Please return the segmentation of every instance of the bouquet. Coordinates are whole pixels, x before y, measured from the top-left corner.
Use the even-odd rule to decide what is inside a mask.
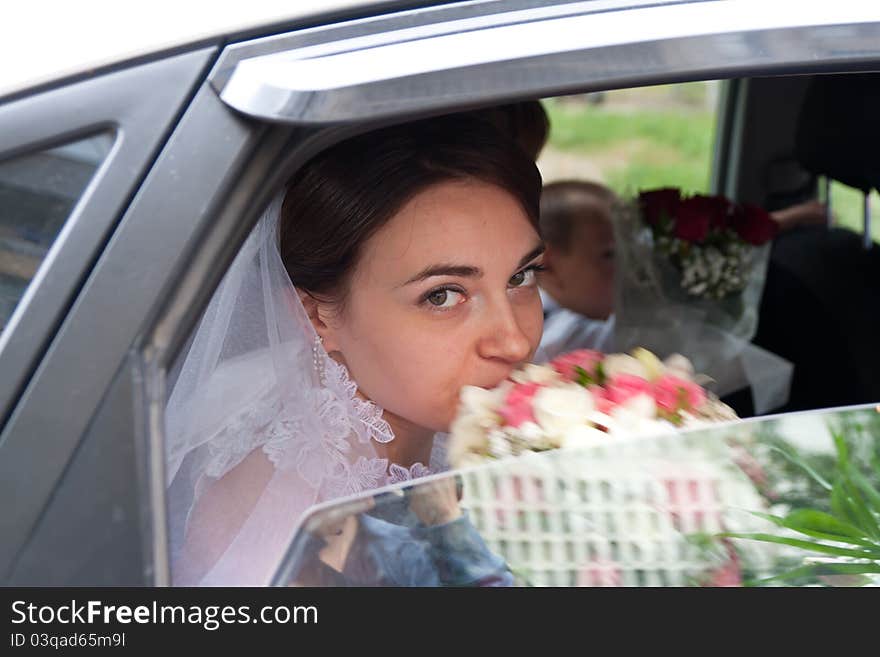
[[[529,364],[517,370],[506,380],[492,390],[469,386],[462,388],[460,411],[452,424],[448,450],[451,465],[459,467],[491,459],[558,448],[592,444],[611,435],[655,435],[710,422],[736,419],[735,413],[697,383],[690,360],[676,353],[663,361],[646,349],[638,348],[627,354],[608,354],[584,349],[563,354],[546,365]]]
[[[779,227],[766,211],[755,205],[734,203],[722,196],[684,195],[676,188],[642,191],[637,198],[618,202],[614,210],[618,260],[615,307],[615,346],[622,351],[639,344],[661,354],[687,351],[697,369],[711,377],[720,396],[751,386],[756,414],[766,412],[786,403],[792,368],[788,362],[749,343],[755,333],[771,241]]]
[[[665,188],[643,192],[639,195],[637,207],[640,218],[651,232],[657,253],[666,258],[678,274],[680,287],[690,297],[715,300],[722,300],[742,293],[751,275],[755,259],[762,257],[756,248],[768,243],[778,232],[778,225],[764,209],[750,204],[737,205],[722,196],[695,195],[684,199],[676,188]]]

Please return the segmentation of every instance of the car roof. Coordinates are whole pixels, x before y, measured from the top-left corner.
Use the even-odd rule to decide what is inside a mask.
[[[148,3],[107,0],[81,0],[77,2],[59,2],[55,0],[31,0],[6,10],[0,31],[0,97],[125,61],[176,48],[278,25],[307,21],[320,15],[339,14],[358,9],[377,7],[387,8],[390,3],[372,0],[154,0]]]

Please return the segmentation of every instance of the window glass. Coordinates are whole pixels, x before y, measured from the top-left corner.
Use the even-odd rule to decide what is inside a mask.
[[[46,255],[98,168],[109,152],[114,140],[111,134],[100,134],[88,138],[0,162],[0,332],[4,328]]]
[[[619,194],[630,195],[644,188],[674,186],[688,192],[709,192],[719,81],[708,81],[627,89],[554,98],[543,101],[551,123],[549,142],[541,155],[538,164],[545,182],[569,178],[585,179],[606,184]]]
[[[535,453],[473,466],[457,474],[463,515],[452,523],[430,527],[413,518],[408,502],[418,495],[431,495],[435,482],[414,483],[405,489],[376,491],[369,506],[352,499],[316,510],[303,524],[278,575],[279,582],[306,585],[725,586],[880,586],[880,405],[821,412],[807,412],[728,423],[695,431],[631,440],[609,437],[592,446]],[[355,515],[357,528],[340,572],[324,559],[324,543],[347,514]]]
[[[831,188],[831,206],[837,225],[847,228],[861,234],[864,226],[864,193],[860,190],[849,187],[837,181],[832,181]],[[869,200],[871,223],[871,233],[874,240],[880,243],[880,194],[874,189],[869,195]]]

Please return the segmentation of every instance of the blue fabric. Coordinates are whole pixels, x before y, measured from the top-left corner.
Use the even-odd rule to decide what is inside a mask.
[[[387,586],[422,587],[513,586],[513,577],[504,560],[491,552],[465,513],[457,519],[444,525],[426,526],[419,522],[404,499],[389,495],[380,495],[375,510],[358,517],[358,529],[341,574],[318,560],[317,555],[324,544],[320,538],[310,536],[305,547],[306,561],[299,570],[310,570],[314,575],[309,578],[310,583],[325,586]]]

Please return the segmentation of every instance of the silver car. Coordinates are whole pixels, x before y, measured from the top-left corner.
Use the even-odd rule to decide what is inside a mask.
[[[0,81],[0,574],[5,585],[169,585],[162,436],[165,377],[222,275],[273,193],[305,159],[345,137],[380,125],[507,102],[699,80],[720,80],[712,176],[713,191],[761,204],[816,197],[830,178],[868,190],[879,185],[880,79],[867,74],[880,68],[880,12],[871,2],[843,0],[827,3],[738,0],[473,0],[447,3],[339,1],[331,2],[252,2],[202,15],[171,2],[126,8],[127,16],[82,15],[72,2],[49,34],[41,17],[24,8],[11,23]],[[843,246],[804,237],[773,261],[792,284],[768,288],[763,344],[794,362],[795,378],[787,414],[745,422],[752,436],[776,430],[822,455],[834,453],[829,426],[860,427],[876,459],[880,381],[878,352],[880,275],[866,204],[863,234],[842,238]],[[672,565],[661,576],[644,564],[643,545],[624,539],[622,525],[579,524],[571,516],[571,499],[546,494],[540,509],[523,497],[499,506],[487,487],[471,513],[492,548],[502,553],[524,582],[551,584],[682,584]],[[829,85],[809,130],[799,131],[801,109],[816,79],[844,81],[842,86]],[[485,482],[527,476],[515,464],[466,475],[475,491]],[[817,363],[818,339],[841,353],[827,371]],[[576,492],[600,484],[567,479],[585,516],[592,501]],[[604,536],[607,554],[583,548],[598,533]],[[845,82],[867,80],[853,96]],[[536,513],[518,516],[517,502]],[[788,308],[799,292],[806,301]]]

